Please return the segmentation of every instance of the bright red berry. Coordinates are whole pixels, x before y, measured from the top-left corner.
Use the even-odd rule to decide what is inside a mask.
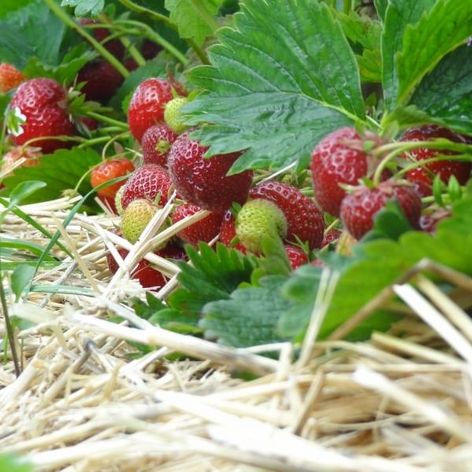
[[[323,216],[321,212],[314,201],[301,193],[299,189],[288,184],[275,181],[270,181],[259,184],[250,190],[250,197],[254,199],[259,198],[268,200],[273,202],[281,209],[284,214],[288,224],[288,230],[286,240],[290,242],[296,242],[299,240],[304,243],[308,243],[310,249],[319,248],[323,240],[324,224]]]
[[[219,213],[211,213],[201,220],[187,227],[179,232],[178,235],[182,240],[188,243],[196,245],[199,241],[209,242],[217,236],[219,232],[223,217],[223,215]],[[172,215],[172,222],[176,223],[181,220],[196,213],[201,210],[198,206],[189,203],[185,203],[176,207]]]
[[[148,128],[144,134],[141,141],[143,156],[143,162],[146,164],[157,164],[166,167],[168,154],[173,143],[177,139],[178,135],[173,131],[164,123],[159,123]]]
[[[16,91],[10,104],[11,111],[24,120],[19,130],[10,130],[10,134],[15,144],[22,145],[34,139],[36,140],[30,144],[41,148],[44,153],[50,153],[59,148],[70,147],[71,142],[54,139],[35,139],[55,136],[70,136],[76,133],[68,114],[66,91],[61,85],[52,79],[44,78],[35,78],[22,83]]]
[[[235,202],[242,204],[246,201],[252,180],[252,171],[247,171],[230,176],[226,175],[233,164],[239,156],[239,153],[220,155],[205,159],[204,155],[208,148],[202,146],[196,141],[190,139],[188,133],[184,133],[174,142],[168,157],[169,171],[175,186],[180,195],[189,202],[216,213],[221,213],[228,209]]]
[[[142,136],[149,127],[164,120],[164,111],[166,103],[173,99],[172,88],[168,81],[156,78],[150,78],[142,82],[137,88],[132,96],[128,111],[128,120],[130,131],[137,140],[141,142]]]
[[[132,162],[125,158],[118,158],[112,159],[103,162],[93,169],[91,173],[91,183],[92,187],[96,187],[113,179],[127,175],[134,170],[134,166]],[[114,201],[116,194],[120,188],[125,184],[125,180],[115,183],[97,191],[97,194],[102,200],[107,202],[115,212],[115,208]]]
[[[373,226],[374,217],[386,204],[388,200],[396,199],[400,207],[411,224],[414,228],[418,228],[421,211],[421,200],[419,195],[415,189],[407,185],[399,184],[392,181],[381,182],[376,188],[360,187],[353,193],[346,196],[342,202],[340,215],[344,225],[351,234],[357,239],[362,238]]]
[[[0,93],[2,94],[6,93],[15,88],[21,83],[25,80],[25,77],[22,72],[21,72],[12,65],[7,63],[0,63]]]
[[[135,170],[126,183],[124,188],[121,200],[121,205],[123,209],[127,207],[132,200],[139,199],[146,199],[158,205],[163,206],[167,203],[172,182],[168,173],[164,168],[155,164],[146,164]]]
[[[316,199],[322,209],[335,216],[339,216],[341,201],[347,193],[339,184],[357,185],[360,178],[366,176],[368,172],[368,161],[366,153],[362,149],[362,141],[360,136],[354,128],[342,128],[326,136],[315,148],[312,154],[311,167],[312,177]]]
[[[77,78],[78,83],[84,82],[85,84],[81,90],[84,94],[87,100],[97,101],[103,103],[107,102],[115,93],[124,81],[124,77],[109,63],[103,59],[99,59],[88,63],[79,71]]]
[[[308,258],[306,253],[300,247],[289,245],[284,245],[285,250],[292,270],[294,270],[303,265],[309,263]]]
[[[447,182],[451,176],[455,176],[460,184],[465,184],[469,178],[472,165],[470,162],[462,162],[451,160],[445,160],[427,164],[407,172],[406,177],[410,182],[414,183],[417,190],[422,196],[427,196],[432,194],[432,182],[435,175],[439,175],[443,182]],[[466,143],[466,138],[447,129],[434,125],[427,125],[411,129],[405,132],[401,141],[427,141],[439,138],[445,138],[451,141],[461,143]],[[422,161],[444,155],[453,155],[456,153],[445,150],[435,150],[424,148],[412,149],[402,157],[409,158],[415,161]]]

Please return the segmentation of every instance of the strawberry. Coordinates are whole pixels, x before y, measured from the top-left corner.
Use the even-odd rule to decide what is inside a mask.
[[[185,242],[196,245],[200,241],[209,242],[217,236],[222,222],[223,215],[218,213],[211,213],[201,220],[182,230],[177,235]],[[196,213],[201,210],[198,206],[189,203],[185,203],[174,209],[172,216],[172,222],[176,223],[181,220]]]
[[[44,153],[51,153],[57,149],[71,146],[71,142],[54,139],[35,139],[56,136],[71,136],[76,132],[68,114],[66,91],[61,85],[52,79],[44,78],[35,78],[22,83],[14,94],[9,107],[17,116],[21,116],[25,120],[18,129],[9,131],[14,143],[18,145],[24,144],[34,139],[32,145],[40,147]]]
[[[359,179],[365,176],[368,172],[368,161],[366,153],[362,149],[362,141],[360,136],[354,128],[341,128],[325,137],[315,148],[312,154],[311,171],[315,194],[315,198],[322,209],[335,216],[339,216],[340,207],[342,200],[346,194],[339,184],[357,185]]]
[[[348,231],[357,239],[361,238],[372,228],[375,215],[384,208],[387,202],[392,199],[396,199],[400,206],[406,217],[414,228],[418,228],[421,211],[421,200],[419,195],[413,187],[406,185],[397,183],[390,181],[381,182],[376,188],[360,187],[353,193],[346,196],[342,202],[340,215],[343,222]]]
[[[151,78],[143,81],[136,89],[131,99],[128,111],[128,121],[130,130],[134,137],[140,142],[145,131],[151,126],[163,120],[164,116],[164,110],[166,103],[173,99],[172,88],[168,81],[156,78]]]
[[[188,133],[184,133],[174,142],[168,157],[169,171],[175,186],[180,195],[189,202],[216,213],[221,213],[230,207],[233,202],[242,204],[246,201],[252,180],[252,171],[247,171],[230,176],[226,175],[229,170],[240,154],[236,153],[214,156],[208,159],[203,157],[208,148],[202,146],[196,141],[190,139]]]
[[[103,59],[99,59],[88,63],[79,71],[77,78],[77,83],[85,83],[81,90],[84,94],[87,100],[97,101],[103,103],[107,102],[115,93],[124,81],[124,77],[109,63]]]
[[[285,250],[292,270],[296,269],[302,265],[307,264],[309,261],[306,253],[300,247],[291,245],[284,245]]]
[[[249,250],[257,254],[261,252],[263,240],[267,237],[278,237],[285,238],[287,231],[287,221],[281,209],[274,203],[270,201],[262,199],[249,200],[244,204],[238,213],[236,220],[236,235],[244,246]]]
[[[106,49],[118,59],[122,59],[124,55],[125,49],[123,45],[120,40],[116,39],[108,39],[110,36],[110,31],[105,28],[92,28],[92,34],[96,40],[102,44]],[[90,18],[82,18],[79,22],[82,26],[94,25],[98,22]]]
[[[432,194],[432,182],[435,175],[439,175],[442,181],[447,183],[451,176],[455,176],[460,184],[465,184],[470,175],[472,164],[469,162],[462,162],[451,160],[445,160],[428,164],[407,172],[406,177],[410,182],[414,183],[417,190],[422,196],[427,196]],[[407,130],[402,137],[402,141],[426,141],[438,138],[445,138],[451,141],[461,143],[467,143],[466,137],[457,134],[446,128],[442,128],[435,125],[426,125],[420,127]],[[402,157],[411,159],[414,161],[420,161],[444,155],[454,155],[454,152],[441,150],[435,150],[424,148],[419,148],[410,151]]]
[[[303,195],[298,188],[285,183],[274,181],[268,181],[255,186],[250,192],[250,198],[262,198],[273,202],[281,209],[284,214],[288,224],[287,241],[292,242],[300,241],[308,244],[311,249],[320,247],[323,239],[324,226],[324,222],[322,214],[313,200]]]
[[[219,241],[226,246],[233,247],[241,252],[245,254],[247,251],[243,244],[240,243],[237,238],[235,225],[236,223],[231,210],[227,210],[224,214],[221,226],[220,227],[220,234]]]
[[[121,227],[123,235],[127,240],[133,244],[137,242],[142,233],[157,211],[158,207],[146,199],[136,199],[131,202],[122,213],[121,218]]]
[[[164,115],[164,119],[168,126],[172,130],[176,133],[182,133],[187,127],[184,123],[182,114],[181,110],[184,105],[188,103],[188,99],[185,97],[176,97],[167,103],[165,107]]]
[[[0,63],[0,94],[6,93],[15,88],[22,83],[25,79],[25,77],[22,72],[21,72],[12,65],[7,63]]]
[[[167,157],[171,147],[171,146],[177,138],[179,136],[164,123],[160,123],[155,125],[154,125],[147,129],[142,138],[141,145],[142,143],[143,161],[146,164],[158,164],[164,167],[167,167]]]
[[[134,171],[129,178],[124,187],[120,206],[124,209],[128,206],[130,202],[136,199],[146,199],[158,205],[163,206],[167,203],[168,198],[172,182],[166,170],[160,166],[153,164],[146,164]]]
[[[118,177],[124,176],[133,171],[134,167],[133,163],[129,160],[125,158],[118,158],[114,159],[111,159],[101,163],[92,170],[91,175],[91,183],[92,187],[96,187],[102,184]],[[120,181],[97,191],[97,195],[104,201],[108,202],[108,203],[115,212],[116,208],[114,202],[116,194],[121,187],[125,184],[125,181]]]

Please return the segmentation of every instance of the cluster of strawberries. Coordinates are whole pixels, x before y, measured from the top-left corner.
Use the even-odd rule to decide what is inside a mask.
[[[166,204],[174,190],[177,194],[170,217],[173,224],[206,209],[206,215],[180,231],[167,247],[158,249],[158,255],[176,259],[185,258],[181,243],[196,244],[201,241],[208,242],[216,239],[241,251],[259,254],[267,237],[281,238],[293,269],[309,261],[314,251],[336,240],[344,228],[356,239],[360,239],[372,228],[375,215],[391,200],[395,199],[414,228],[433,231],[438,221],[448,216],[448,209],[430,207],[425,209],[422,198],[431,195],[434,176],[445,182],[454,177],[461,186],[469,180],[472,163],[458,159],[451,150],[427,145],[440,137],[450,143],[470,144],[470,139],[439,126],[429,125],[407,130],[398,143],[383,143],[379,137],[368,133],[362,135],[353,128],[342,128],[328,135],[314,149],[311,158],[311,171],[314,199],[295,186],[275,180],[260,180],[249,170],[239,173],[229,172],[241,153],[233,153],[206,158],[207,147],[190,137],[193,130],[187,130],[182,117],[182,108],[188,100],[182,87],[171,80],[151,78],[142,82],[135,91],[128,110],[129,130],[142,148],[142,163],[137,169],[128,158],[109,159],[92,170],[91,183],[95,187],[117,177],[129,176],[126,182],[119,182],[98,190],[99,197],[122,218],[121,233],[134,244],[156,212]],[[77,123],[70,119],[66,89],[53,80],[42,77],[21,82],[12,98],[9,109],[18,117],[19,125],[9,127],[10,140],[17,145],[33,145],[46,154],[71,143],[55,137],[75,135]],[[160,287],[166,279],[143,259],[134,271],[144,287]],[[0,86],[9,89],[25,79],[17,70],[3,66],[4,72]],[[33,165],[37,156],[32,150],[29,156],[27,148],[18,153]],[[338,218],[342,224],[335,224],[325,229],[325,214]],[[116,270],[116,261],[109,259],[110,270]],[[9,154],[16,158],[14,148]]]
[[[339,237],[340,230],[325,231],[324,212],[340,218],[344,228],[358,240],[372,228],[375,215],[392,199],[396,200],[413,227],[433,230],[438,220],[449,214],[443,209],[424,217],[421,197],[431,194],[432,178],[437,174],[446,183],[452,175],[462,184],[469,180],[471,164],[454,160],[435,159],[439,151],[419,147],[399,156],[399,160],[406,159],[416,162],[417,166],[406,172],[404,180],[393,179],[398,170],[385,168],[380,174],[378,183],[370,181],[381,161],[366,150],[366,142],[373,139],[379,149],[382,144],[379,137],[362,137],[354,128],[343,128],[328,135],[316,146],[312,154],[311,171],[315,198],[310,198],[295,186],[275,180],[262,181],[254,185],[254,176],[251,170],[231,175],[230,169],[240,154],[234,153],[205,158],[207,147],[191,138],[183,123],[180,109],[188,100],[184,97],[176,97],[171,85],[167,81],[155,78],[145,81],[136,89],[130,104],[128,118],[130,130],[142,147],[143,165],[135,170],[116,194],[115,207],[122,216],[122,233],[129,241],[134,243],[158,209],[167,203],[170,194],[174,189],[178,194],[170,220],[175,223],[202,210],[208,210],[208,215],[178,232],[180,242],[195,244],[201,241],[209,242],[218,238],[223,244],[233,246],[242,252],[261,253],[264,240],[270,235],[283,241],[292,269],[308,262],[312,251],[323,247]],[[426,126],[405,132],[403,139],[408,142],[429,141],[435,138],[446,138],[452,142],[466,143],[466,138],[438,126]],[[129,161],[122,160],[122,172],[117,171],[114,176],[121,175],[129,171]],[[146,262],[142,261],[138,270],[153,270]],[[112,164],[104,163],[96,172]],[[441,156],[453,153],[441,151]]]
[[[188,99],[177,95],[169,81],[151,77],[139,85],[130,102],[128,117],[130,131],[142,147],[142,165],[133,171],[124,185],[117,184],[98,191],[99,196],[121,215],[121,229],[123,236],[133,243],[138,240],[142,232],[157,211],[167,203],[171,193],[175,190],[177,197],[171,216],[172,224],[203,210],[208,211],[204,217],[181,230],[177,235],[180,243],[196,244],[201,241],[209,242],[220,236],[220,240],[227,245],[234,244],[242,251],[260,252],[263,237],[272,234],[283,239],[293,268],[309,261],[306,252],[301,248],[302,244],[310,250],[321,247],[324,234],[323,215],[313,200],[306,196],[296,187],[276,181],[261,182],[253,187],[253,172],[249,171],[228,175],[231,167],[241,154],[233,153],[206,158],[205,154],[208,148],[191,138],[183,123],[181,109]],[[107,180],[124,175],[130,171],[131,162],[123,158],[105,162],[92,171],[92,185],[96,186]],[[149,265],[142,260],[134,275],[147,287],[152,279],[154,287],[157,279],[149,277]],[[175,241],[171,241],[172,255],[182,257],[175,249]],[[168,252],[170,248],[160,248],[157,253]],[[116,271],[116,263],[112,260],[110,268]],[[234,215],[235,204],[240,206],[240,210]],[[141,276],[146,270],[146,280]]]

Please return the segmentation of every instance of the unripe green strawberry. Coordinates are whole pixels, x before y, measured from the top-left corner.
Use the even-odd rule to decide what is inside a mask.
[[[137,242],[142,233],[157,211],[158,207],[149,201],[144,199],[138,199],[133,201],[127,206],[122,215],[122,231],[125,238],[133,244]]]
[[[249,250],[255,253],[259,253],[262,247],[262,243],[265,237],[278,237],[285,238],[287,231],[287,221],[282,211],[273,203],[267,200],[259,199],[249,201],[242,207],[237,216],[236,223],[236,234],[242,244]]]
[[[165,107],[164,115],[164,119],[168,126],[172,130],[176,133],[182,133],[188,127],[184,124],[181,109],[187,102],[188,104],[188,99],[184,97],[176,97],[167,103]]]

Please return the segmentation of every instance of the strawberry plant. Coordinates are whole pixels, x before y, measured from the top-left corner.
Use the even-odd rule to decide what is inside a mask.
[[[472,356],[472,250],[472,2],[459,0],[1,0],[0,7],[0,327],[1,338],[0,399],[0,470],[168,470],[233,470],[226,460],[265,470],[427,470],[431,456],[437,470],[463,464],[470,441],[467,377]],[[20,461],[15,454],[27,454],[27,462]]]

